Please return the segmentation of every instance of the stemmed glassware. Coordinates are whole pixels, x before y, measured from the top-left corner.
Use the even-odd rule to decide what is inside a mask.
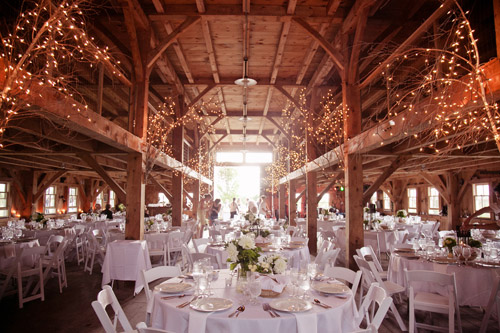
[[[261,287],[261,283],[257,280],[257,276],[255,273],[251,273],[248,278],[247,283],[247,287],[248,293],[250,297],[250,303],[254,305],[259,304],[256,297],[260,296],[260,295],[262,291]]]
[[[459,246],[455,246],[454,248],[453,246],[453,251],[454,255],[457,259],[458,264],[460,267],[460,257],[462,254],[462,248]]]
[[[209,295],[209,296],[213,294],[211,290],[211,282],[213,281],[214,275],[214,270],[212,265],[207,265],[205,266],[204,267],[204,273],[206,274],[207,284],[208,284],[207,289],[207,295]]]
[[[302,292],[301,298],[305,299],[309,298],[308,297],[307,291],[308,292],[310,288],[310,281],[309,277],[308,272],[303,271],[298,274],[298,285]]]
[[[471,248],[468,247],[464,247],[462,250],[462,254],[465,259],[465,265],[469,264],[468,263],[468,259],[471,257],[472,253],[472,252]]]
[[[498,257],[498,251],[497,249],[492,247],[490,251],[489,257],[490,257],[493,262],[497,262],[496,261]]]

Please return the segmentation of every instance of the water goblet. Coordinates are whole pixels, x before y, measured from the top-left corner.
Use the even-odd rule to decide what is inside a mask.
[[[452,250],[454,255],[457,259],[458,264],[460,267],[460,257],[462,253],[462,248],[459,246],[454,246]]]
[[[498,257],[498,250],[495,248],[491,248],[490,253],[490,257],[493,262],[497,262],[496,261]]]
[[[429,260],[431,259],[433,254],[434,254],[434,246],[432,245],[428,245],[426,249],[427,259]]]
[[[471,248],[467,247],[464,247],[462,250],[462,254],[465,259],[465,263],[466,267],[468,263],[468,259],[471,257],[472,253]]]
[[[261,292],[262,292],[261,285],[260,281],[254,278],[251,279],[251,280],[247,282],[247,286],[248,292],[250,296],[250,303],[254,305],[259,304],[256,297],[260,296]]]
[[[214,271],[213,266],[209,265],[208,265],[204,267],[205,272],[207,276],[207,282],[208,286],[207,289],[207,293],[209,296],[213,294],[211,290],[211,282],[213,281],[214,275]]]
[[[311,280],[315,278],[317,274],[318,269],[318,265],[315,263],[309,263],[307,269],[308,274]]]
[[[302,291],[302,295],[301,298],[306,299],[308,298],[308,294],[307,294],[310,288],[310,282],[309,277],[307,273],[300,273],[298,277],[299,287]]]

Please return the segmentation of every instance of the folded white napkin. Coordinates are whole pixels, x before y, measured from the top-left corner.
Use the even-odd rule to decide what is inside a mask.
[[[295,319],[296,317],[297,331],[298,333],[302,333],[317,332],[317,315],[315,312],[309,311],[310,312],[294,313]]]
[[[206,330],[206,321],[208,317],[212,312],[203,312],[192,310],[190,311],[189,312],[189,320],[188,333],[194,333],[205,332]]]
[[[260,282],[262,290],[273,290],[273,291],[278,293],[282,293],[284,289],[288,282],[288,278],[286,276],[280,275],[261,275],[256,279]]]

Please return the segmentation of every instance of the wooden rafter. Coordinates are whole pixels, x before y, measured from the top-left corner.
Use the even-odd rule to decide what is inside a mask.
[[[68,170],[59,170],[50,178],[41,185],[36,192],[33,197],[33,202],[37,202],[38,200],[43,194],[47,189],[50,186],[59,178],[64,175],[67,171]]]
[[[165,40],[161,41],[159,45],[155,49],[151,51],[148,57],[147,66],[148,68],[152,68],[156,62],[167,48],[181,35],[189,28],[199,21],[202,18],[198,16],[199,17],[189,17],[183,22],[170,34],[168,36]]]
[[[88,164],[91,168],[95,170],[111,188],[116,194],[120,202],[126,202],[126,194],[122,187],[111,177],[109,175],[105,169],[88,153],[83,152],[78,154],[78,157]]]
[[[317,197],[317,201],[319,204],[319,202],[322,198],[337,182],[337,181],[343,177],[344,177],[344,172],[340,172],[340,173],[336,175],[330,183],[328,183],[328,184]]]
[[[228,136],[228,134],[224,134],[214,143],[215,144],[208,149],[208,153],[210,153],[224,138]]]

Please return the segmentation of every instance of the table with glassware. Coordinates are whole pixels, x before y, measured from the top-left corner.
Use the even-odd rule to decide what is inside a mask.
[[[16,257],[16,253],[22,248],[29,248],[40,245],[37,239],[30,237],[23,237],[25,238],[20,238],[4,239],[0,240],[0,269],[4,270],[11,266],[14,261]],[[31,263],[24,262],[26,265],[30,265]],[[29,260],[29,257],[24,259]]]
[[[274,298],[267,298],[256,296],[262,293],[261,284],[256,277],[248,282],[238,293],[237,288],[242,285],[235,276],[228,270],[221,270],[209,289],[205,289],[196,288],[198,293],[207,293],[211,290],[212,295],[199,298],[193,296],[194,280],[189,280],[184,276],[172,279],[155,287],[152,314],[152,327],[177,332],[246,332],[250,333],[261,332],[344,332],[354,330],[354,320],[356,313],[356,309],[352,294],[349,288],[342,284],[329,284],[325,282],[316,286],[320,291],[324,289],[325,293],[309,290],[310,296],[305,299],[296,297],[304,293],[297,290],[296,296],[291,296],[291,291],[296,289],[290,286],[286,287],[282,294]],[[192,301],[189,305],[182,308],[177,306]],[[201,286],[203,278],[199,275],[197,279]],[[310,282],[306,272],[306,277],[305,281]],[[317,300],[321,304],[316,304],[313,300]],[[274,310],[279,316],[272,314]],[[269,304],[270,309],[264,305]]]
[[[405,270],[427,270],[450,274],[455,273],[457,289],[458,301],[461,306],[487,306],[491,290],[494,283],[494,273],[493,269],[500,268],[500,263],[495,259],[488,258],[486,259],[479,258],[472,260],[469,252],[464,256],[460,253],[455,253],[453,257],[447,255],[448,249],[437,249],[432,245],[428,244],[427,251],[422,251],[416,252],[412,249],[396,249],[391,256],[388,271],[388,280],[406,287]],[[419,286],[419,289],[438,293],[445,292],[441,286],[432,286],[427,284]],[[470,248],[465,247],[468,252]],[[461,260],[456,259],[460,256]],[[467,263],[464,262],[467,257]]]

